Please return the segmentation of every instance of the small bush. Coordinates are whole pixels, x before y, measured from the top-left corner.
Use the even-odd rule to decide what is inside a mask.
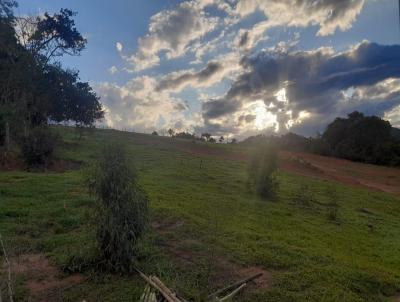
[[[148,199],[137,182],[136,176],[131,167],[124,149],[118,145],[110,145],[104,149],[90,179],[89,188],[96,198],[96,204],[95,221],[97,230],[96,234],[99,251],[102,260],[108,270],[119,272],[131,272],[135,258],[137,242],[145,230],[148,218]]]
[[[278,154],[277,149],[275,146],[267,144],[258,146],[251,159],[249,163],[248,171],[249,179],[249,185],[257,194],[263,198],[270,198],[275,196],[276,191],[278,187],[278,183],[275,177],[275,173],[277,169]]]
[[[45,127],[38,127],[31,130],[28,135],[22,139],[21,146],[21,152],[23,159],[25,163],[28,167],[37,167],[48,166],[51,161],[57,139],[57,136],[52,133],[49,128]]]

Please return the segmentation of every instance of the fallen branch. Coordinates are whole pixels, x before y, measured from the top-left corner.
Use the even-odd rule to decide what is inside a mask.
[[[152,276],[148,277],[138,269],[136,267],[135,269],[139,274],[148,284],[159,292],[164,298],[166,300],[169,302],[184,302],[176,297],[176,294],[172,293],[157,277]]]
[[[3,253],[8,269],[8,283],[7,281],[8,286],[9,298],[10,302],[14,302],[13,297],[12,283],[11,272],[11,265],[8,258],[4,244],[2,239],[1,232],[0,234],[0,243],[2,247]]]
[[[242,285],[254,280],[262,276],[263,274],[264,273],[259,273],[257,274],[252,276],[236,282],[224,288],[220,289],[213,293],[208,296],[210,299],[217,296],[218,295],[228,291],[229,290],[239,288],[243,288],[243,286]]]

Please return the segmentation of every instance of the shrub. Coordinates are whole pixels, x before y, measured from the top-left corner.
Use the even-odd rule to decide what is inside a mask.
[[[25,163],[28,167],[36,167],[47,166],[51,161],[57,139],[57,136],[52,133],[49,128],[45,127],[37,127],[32,129],[26,137],[22,138],[21,145],[21,152],[23,159]]]
[[[275,173],[277,169],[278,152],[276,147],[267,143],[262,145],[258,146],[250,160],[248,170],[249,180],[249,184],[252,189],[261,197],[266,198],[274,197],[278,187],[278,183],[275,177]]]
[[[148,201],[147,197],[139,185],[135,174],[131,167],[124,149],[118,145],[108,145],[102,152],[99,160],[93,171],[89,184],[90,191],[96,196],[95,219],[97,230],[96,234],[99,251],[101,258],[107,269],[118,272],[131,272],[136,252],[136,246],[146,227],[148,218]]]

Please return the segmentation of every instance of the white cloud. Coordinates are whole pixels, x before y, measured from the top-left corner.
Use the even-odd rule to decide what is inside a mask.
[[[268,29],[279,26],[296,27],[306,27],[312,25],[320,27],[316,35],[325,36],[333,34],[338,29],[344,31],[350,29],[363,7],[365,0],[350,0],[346,1],[330,0],[322,0],[318,1],[306,0],[239,0],[235,9],[235,17],[243,18],[257,11],[261,11],[267,19],[256,24],[249,30],[242,30],[241,36],[246,35],[246,45],[241,45],[251,48],[263,38],[265,39],[265,33]]]
[[[116,42],[116,48],[118,52],[121,52],[123,49],[123,44],[120,42]]]
[[[112,75],[118,72],[118,68],[115,66],[111,66],[108,70],[108,72]]]
[[[150,132],[156,129],[164,129],[172,127],[178,130],[186,130],[194,127],[193,122],[197,119],[193,118],[187,119],[185,113],[187,107],[181,99],[171,96],[166,92],[157,92],[155,88],[157,83],[157,79],[146,76],[141,76],[133,79],[124,85],[119,85],[111,83],[102,83],[98,84],[94,87],[96,91],[101,97],[102,102],[106,110],[105,121],[108,126],[120,129],[125,128],[140,132]],[[177,129],[176,125],[180,125],[182,129]]]
[[[147,35],[139,39],[139,46],[137,52],[133,55],[126,58],[133,66],[134,71],[138,71],[158,65],[160,61],[160,53],[164,51],[167,59],[176,58],[181,56],[186,53],[188,47],[191,43],[200,39],[206,34],[214,30],[217,25],[218,19],[214,17],[210,17],[203,11],[203,7],[194,1],[180,3],[175,9],[162,11],[151,17],[149,26],[149,30]]]

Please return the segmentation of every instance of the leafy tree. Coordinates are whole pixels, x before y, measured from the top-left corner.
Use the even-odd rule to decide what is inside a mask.
[[[148,220],[148,199],[138,182],[137,177],[132,169],[126,153],[120,145],[116,144],[112,144],[104,148],[89,180],[89,188],[96,198],[96,207],[95,220],[97,228],[97,239],[100,255],[105,264],[107,269],[119,272],[132,272],[136,253],[136,246],[140,238],[144,233]]]
[[[334,156],[340,157],[352,160],[378,164],[390,164],[393,158],[397,157],[395,149],[396,144],[392,135],[392,128],[389,122],[375,116],[365,116],[361,113],[357,112],[353,112],[346,118],[336,118],[331,124],[330,123],[321,138],[328,143],[331,151]]]
[[[169,133],[170,137],[174,136],[175,131],[171,128],[168,130],[168,135]]]
[[[209,133],[202,133],[201,136],[201,138],[206,139],[204,140],[209,141],[211,137],[211,134]]]
[[[73,55],[78,55],[84,49],[87,42],[78,31],[72,18],[77,14],[69,9],[61,9],[60,12],[52,15],[45,13],[44,16],[30,17],[21,17],[17,19],[17,35],[23,46],[33,55],[37,62],[41,62],[45,66],[52,58],[63,56],[64,54]]]
[[[157,136],[158,136],[158,132],[157,131],[153,131],[152,134],[152,135]]]
[[[216,143],[216,140],[212,137],[211,136],[208,140],[208,142],[212,143]]]
[[[224,142],[224,138],[222,135],[219,139],[219,142],[222,143]]]
[[[176,134],[175,133],[175,137],[179,138],[188,139],[196,139],[195,135],[188,132],[180,132]]]

